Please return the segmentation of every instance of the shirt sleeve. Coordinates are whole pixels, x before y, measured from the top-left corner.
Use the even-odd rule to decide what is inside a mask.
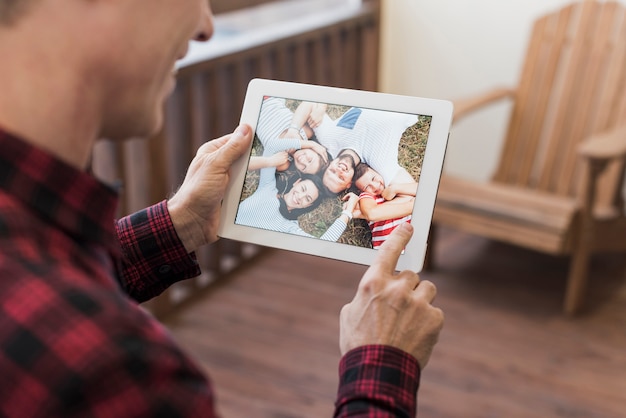
[[[345,354],[340,363],[339,368],[340,380],[334,417],[371,417],[384,418],[401,417],[412,418],[416,416],[417,400],[417,391],[419,386],[420,372],[417,360],[407,353],[394,347],[378,345],[371,345],[356,348]]]
[[[345,230],[347,226],[345,222],[344,222],[338,217],[328,229],[320,238],[321,239],[334,242],[338,241],[341,236]]]
[[[268,140],[264,148],[263,156],[269,156],[282,151],[287,151],[293,149],[297,150],[301,149],[301,143],[300,139],[296,138],[273,138]]]
[[[359,194],[359,201],[363,199],[370,198],[375,200],[376,198],[375,196],[370,193],[364,192],[363,192]]]
[[[186,279],[198,276],[201,272],[194,253],[188,254],[176,232],[167,209],[167,203],[165,200],[157,204],[118,220],[116,227],[122,251],[122,257],[119,279],[123,288],[129,296],[139,302],[143,302],[157,296],[174,283]]]

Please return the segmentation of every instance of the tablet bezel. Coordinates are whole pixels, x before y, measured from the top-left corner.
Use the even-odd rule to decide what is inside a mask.
[[[453,105],[449,101],[366,91],[262,79],[253,79],[249,83],[243,106],[240,122],[250,126],[255,131],[264,97],[268,96],[307,101],[343,105],[419,115],[432,116],[411,222],[414,228],[414,233],[404,252],[400,257],[397,264],[397,270],[409,269],[418,272],[422,270],[427,246],[427,242],[452,119]],[[251,145],[245,154],[232,165],[230,179],[222,205],[218,236],[239,241],[366,265],[370,264],[377,250],[340,243],[236,224],[235,220],[251,151]]]

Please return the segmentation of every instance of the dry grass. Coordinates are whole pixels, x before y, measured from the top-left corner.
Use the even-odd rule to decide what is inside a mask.
[[[420,116],[417,123],[406,130],[401,137],[399,148],[399,162],[418,182],[421,171],[431,119],[427,116]],[[320,237],[330,226],[342,211],[342,195],[335,198],[326,198],[319,207],[310,212],[299,217],[298,221],[301,228],[313,236]],[[356,218],[348,226],[338,242],[365,247],[371,247],[371,234],[367,222]],[[252,194],[257,188],[259,174],[258,172],[247,172],[241,200]],[[349,108],[344,106],[329,105],[327,112],[333,120],[339,117]],[[253,155],[261,155],[264,148],[256,136],[253,145]],[[298,101],[288,100],[286,105],[293,110],[298,106]]]

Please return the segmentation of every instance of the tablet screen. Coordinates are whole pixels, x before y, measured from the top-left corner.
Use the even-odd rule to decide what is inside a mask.
[[[263,98],[251,153],[235,219],[236,224],[331,241],[367,248],[378,248],[393,229],[402,222],[410,222],[413,210],[432,117],[329,103],[313,102],[274,96]],[[347,225],[338,220],[345,210],[351,212],[352,218]],[[346,208],[349,199],[357,200],[355,206]]]

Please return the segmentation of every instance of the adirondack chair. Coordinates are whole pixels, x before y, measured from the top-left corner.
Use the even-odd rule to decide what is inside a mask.
[[[514,101],[506,138],[496,172],[488,183],[479,183],[443,175],[433,218],[433,226],[446,225],[460,230],[555,255],[571,255],[563,308],[566,314],[575,314],[582,309],[587,282],[589,259],[592,253],[612,251],[626,252],[626,221],[623,196],[626,154],[626,7],[616,2],[585,1],[572,4],[535,21],[519,86],[514,89],[495,89],[482,96],[455,102],[455,120],[489,103],[508,98]],[[432,246],[426,265],[432,265]]]

